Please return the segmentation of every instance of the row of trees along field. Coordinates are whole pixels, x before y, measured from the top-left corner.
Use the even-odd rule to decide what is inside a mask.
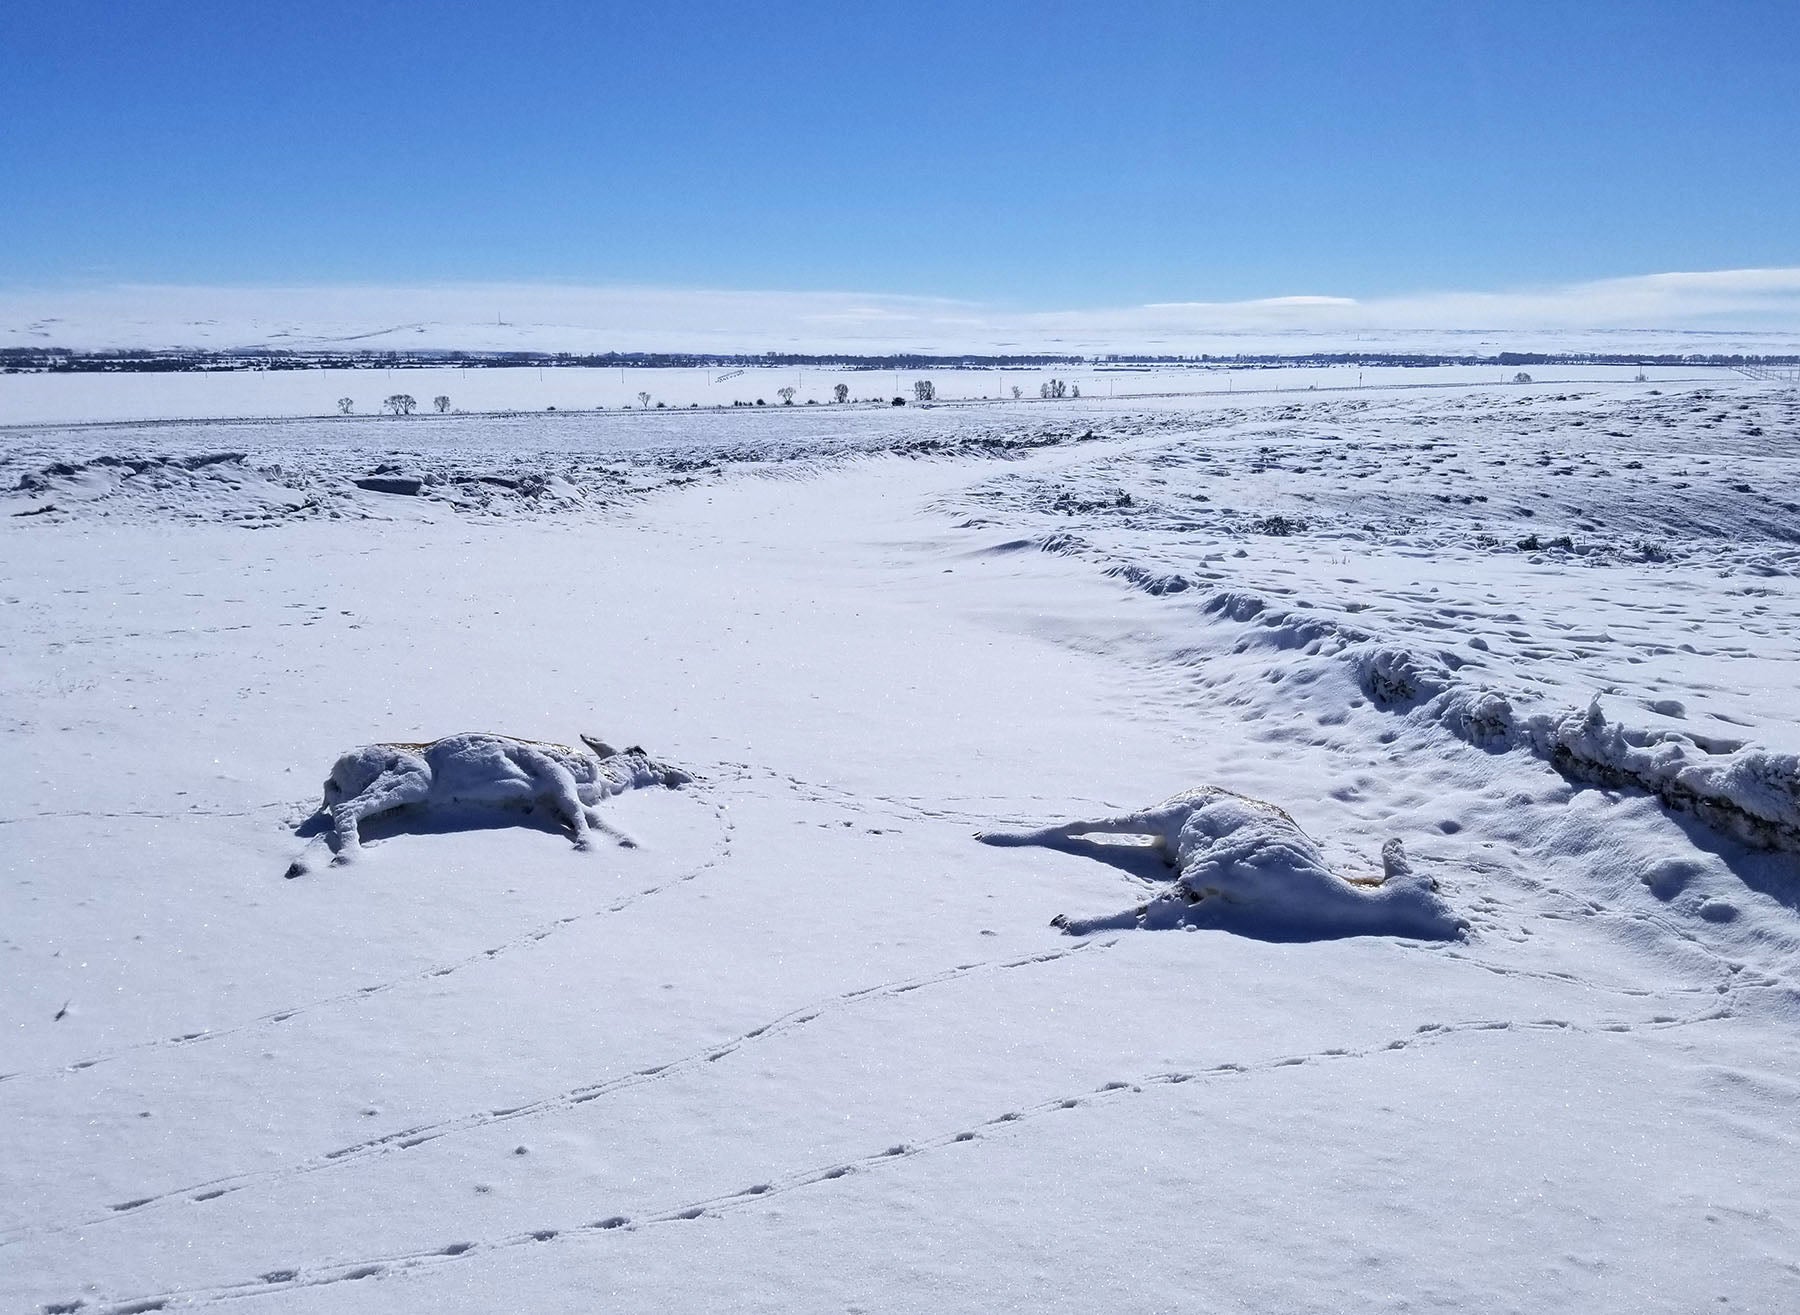
[[[398,393],[384,398],[381,409],[395,416],[411,415],[418,407],[417,399],[410,394]],[[1060,379],[1052,379],[1040,384],[1040,397],[1046,399],[1077,398],[1081,396],[1079,386],[1072,386]],[[931,380],[918,380],[913,383],[914,401],[927,404],[936,400],[936,386]],[[833,401],[839,405],[849,400],[849,386],[841,382],[833,386]],[[792,406],[798,389],[790,385],[776,390],[784,406]],[[450,397],[439,394],[431,400],[436,413],[445,414],[450,408]],[[344,416],[354,414],[354,398],[342,397],[337,400],[337,411]],[[640,406],[649,409],[653,396],[645,390],[636,395]],[[1016,385],[1010,389],[1015,400],[1022,396],[1022,389]]]
[[[418,403],[416,398],[409,394],[393,394],[382,401],[382,409],[394,415],[410,415],[417,409]],[[341,397],[336,401],[339,414],[348,415],[354,414],[354,399],[347,397]],[[450,407],[450,398],[446,395],[439,395],[433,398],[432,405],[439,414],[446,413]]]

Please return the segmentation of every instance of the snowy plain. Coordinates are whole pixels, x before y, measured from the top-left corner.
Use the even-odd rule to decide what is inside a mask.
[[[887,405],[896,395],[913,402],[915,382],[930,382],[941,404],[1005,401],[1037,401],[1043,384],[1058,379],[1087,398],[1166,404],[1171,399],[1295,390],[1330,390],[1387,385],[1419,388],[1508,382],[1518,370],[1496,365],[1422,368],[1270,365],[1236,368],[1203,365],[1103,366],[1090,364],[1026,369],[877,370],[830,367],[749,368],[423,367],[113,373],[0,372],[0,426],[199,419],[340,418],[339,399],[349,399],[354,417],[381,416],[385,397],[404,393],[416,399],[420,418],[434,419],[433,398],[447,397],[450,416],[610,410],[723,409],[781,405],[780,389],[792,387],[794,406],[831,405],[836,385],[845,385],[851,405]],[[1532,377],[1537,382],[1617,382],[1643,374],[1657,383],[1703,383],[1718,371],[1697,367],[1533,366]]]
[[[1521,386],[1456,373],[1278,393],[950,405],[546,413],[540,396],[508,416],[290,418],[292,375],[260,375],[270,406],[116,397],[136,376],[53,397],[10,375],[0,477],[0,732],[6,736],[0,874],[0,1305],[17,1310],[829,1310],[1786,1312],[1800,1290],[1800,701],[1800,393],[1724,373],[1645,381],[1595,373]],[[1377,873],[1392,839],[1468,927],[1452,940],[1120,927],[1078,936],[1051,921],[1113,918],[1166,892],[1173,874],[1142,847],[984,847],[974,833],[1122,813],[1206,784],[1267,800],[1292,816],[1335,872]],[[586,730],[645,749],[697,778],[601,805],[636,845],[577,852],[543,822],[371,827],[361,861],[284,880],[327,769],[347,747],[472,730],[569,743]]]

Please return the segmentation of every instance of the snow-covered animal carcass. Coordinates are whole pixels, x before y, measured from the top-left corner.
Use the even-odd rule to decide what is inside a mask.
[[[1412,869],[1398,840],[1389,841],[1383,851],[1384,875],[1350,879],[1333,872],[1310,837],[1279,806],[1210,785],[1181,793],[1151,808],[1116,816],[1063,823],[1035,830],[982,832],[977,838],[993,845],[1040,845],[1093,852],[1079,837],[1097,834],[1147,837],[1175,869],[1174,886],[1150,901],[1119,914],[1081,920],[1059,917],[1055,924],[1076,935],[1111,928],[1188,925],[1229,930],[1271,939],[1296,940],[1366,935],[1445,939],[1459,936],[1465,926],[1439,894],[1433,881]]]
[[[602,800],[629,790],[652,786],[674,787],[691,782],[690,774],[652,759],[637,747],[618,752],[593,736],[581,735],[585,749],[488,733],[462,733],[427,743],[377,743],[354,748],[339,757],[323,786],[324,836],[340,865],[360,854],[360,825],[365,820],[404,810],[445,814],[507,810],[530,814],[541,810],[569,833],[577,849],[588,849],[595,831],[630,844],[604,821],[596,807]],[[287,874],[294,877],[308,870],[304,860],[297,860]]]

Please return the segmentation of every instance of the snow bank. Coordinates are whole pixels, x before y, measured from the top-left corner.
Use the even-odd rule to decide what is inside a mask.
[[[1637,728],[1607,717],[1597,694],[1587,707],[1521,712],[1517,697],[1462,676],[1463,659],[1451,651],[1423,652],[1388,642],[1368,631],[1331,616],[1285,610],[1253,591],[1220,587],[1198,600],[1200,614],[1257,628],[1257,642],[1276,649],[1299,649],[1348,661],[1359,688],[1375,707],[1440,725],[1469,744],[1492,751],[1525,750],[1546,761],[1565,777],[1582,783],[1646,790],[1672,810],[1688,814],[1741,842],[1760,849],[1800,850],[1800,756],[1688,731]],[[1155,595],[1188,591],[1193,582],[1132,563],[1107,566],[1107,574]],[[1092,547],[1075,539],[1059,550],[1092,556]]]
[[[1393,709],[1409,707],[1470,743],[1494,749],[1523,748],[1544,759],[1565,776],[1584,783],[1645,790],[1676,811],[1692,814],[1711,826],[1757,848],[1800,850],[1800,756],[1677,731],[1636,729],[1606,717],[1598,694],[1587,707],[1519,715],[1511,699],[1496,690],[1459,681],[1446,666],[1423,655],[1368,643],[1352,654],[1360,686],[1378,706]]]
[[[985,456],[1008,461],[1096,437],[1091,427],[1061,421],[1023,425],[1015,418],[978,425],[953,409],[783,408],[713,412],[564,413],[548,415],[343,416],[305,421],[211,421],[10,430],[17,440],[0,446],[0,514],[12,518],[219,521],[259,526],[296,520],[421,518],[443,511],[490,516],[579,514],[613,509],[657,490],[688,487],[738,469],[813,471],[859,454],[880,453],[923,461]]]
[[[1585,712],[1572,711],[1557,718],[1537,716],[1523,725],[1532,747],[1566,776],[1609,786],[1628,786],[1647,790],[1672,809],[1688,813],[1743,842],[1759,848],[1800,850],[1800,756],[1743,746],[1724,752],[1710,752],[1685,734],[1663,731],[1637,731],[1606,719],[1597,697]]]
[[[411,500],[470,514],[555,514],[612,507],[671,478],[652,463],[592,460],[560,467],[493,460],[469,462],[437,453],[350,465],[314,451],[276,451],[254,456],[243,451],[178,453],[104,452],[87,459],[32,460],[32,453],[10,453],[0,461],[0,477],[13,476],[11,484],[0,484],[0,506],[9,516],[32,516],[267,523],[317,519],[387,519]]]
[[[1450,649],[1427,652],[1401,646],[1333,615],[1283,609],[1252,589],[1216,588],[1196,600],[1200,614],[1255,628],[1259,645],[1341,658],[1349,663],[1359,688],[1375,707],[1440,725],[1469,744],[1492,751],[1523,749],[1546,761],[1566,778],[1583,783],[1645,790],[1671,808],[1755,848],[1800,851],[1800,756],[1686,730],[1636,728],[1605,716],[1598,694],[1587,707],[1521,711],[1518,697],[1464,677],[1465,660]],[[1152,595],[1186,593],[1199,587],[1187,576],[1130,561],[1110,561],[1104,572]],[[1042,550],[1109,561],[1107,554],[1082,538],[1061,531],[1035,541]]]
[[[1099,854],[1102,848],[1079,840],[1089,834],[1144,836],[1178,869],[1173,887],[1150,902],[1118,914],[1086,919],[1058,918],[1055,924],[1076,935],[1113,928],[1194,926],[1227,930],[1271,940],[1308,940],[1379,934],[1444,940],[1458,936],[1466,925],[1437,893],[1435,883],[1410,867],[1399,840],[1390,841],[1383,850],[1384,874],[1378,878],[1347,879],[1332,871],[1311,838],[1279,806],[1207,785],[1177,795],[1151,808],[1119,816],[1064,823],[1032,831],[981,833],[977,838],[994,845],[1043,845]]]

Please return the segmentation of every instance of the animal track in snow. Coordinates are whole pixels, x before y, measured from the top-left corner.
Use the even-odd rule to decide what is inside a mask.
[[[969,811],[949,806],[952,801],[949,797],[930,799],[855,792],[831,784],[814,781],[771,769],[737,762],[708,764],[708,769],[744,782],[758,778],[774,781],[811,802],[859,814],[878,812],[904,815],[924,822],[945,822],[961,825],[978,825],[989,820],[996,805],[1022,802],[1067,803],[1069,799],[1049,800],[1027,795],[1008,795],[1005,800],[986,798],[961,798],[961,804],[982,806],[983,811]],[[1105,808],[1109,805],[1097,800],[1078,801]]]
[[[108,819],[148,819],[162,821],[183,821],[204,817],[237,818],[250,817],[274,810],[293,808],[292,801],[274,801],[241,809],[204,809],[197,806],[184,810],[66,810],[0,818],[0,826],[23,824],[42,821]]]
[[[983,1132],[966,1127],[906,1143],[891,1143],[855,1159],[834,1161],[766,1177],[746,1187],[634,1216],[611,1214],[585,1224],[531,1229],[480,1242],[461,1242],[384,1256],[292,1266],[251,1280],[150,1294],[105,1309],[153,1309],[175,1301],[197,1308],[239,1299],[327,1286],[374,1276],[398,1278],[430,1273],[443,1266],[498,1251],[550,1243],[565,1245],[597,1239],[605,1233],[700,1221],[760,1204],[786,1194],[881,1171],[924,1155],[993,1138],[1019,1136],[1044,1116],[1078,1117],[1113,1100],[1132,1098],[1165,1088],[1273,1074],[1321,1063],[1380,1058],[1403,1050],[1465,1037],[1516,1031],[1575,1032],[1598,1031],[1560,1020],[1530,1021],[1475,1019],[1425,1025],[1422,1031],[1358,1049],[1334,1047],[1302,1055],[1275,1057],[1251,1063],[1223,1062],[1200,1068],[1151,1073],[1132,1080],[1113,1080],[1078,1094],[1054,1096],[1014,1108],[979,1124]],[[1714,1020],[1722,1015],[1705,1012],[1660,1023],[1630,1024],[1673,1029]]]
[[[133,1043],[93,1056],[47,1068],[0,1073],[0,1084],[30,1078],[49,1078],[75,1073],[155,1049],[201,1044],[284,1023],[298,1016],[326,1008],[354,1002],[451,975],[540,943],[570,926],[621,912],[642,900],[693,881],[730,860],[735,827],[727,806],[711,801],[710,809],[721,830],[714,852],[697,865],[661,883],[617,896],[601,907],[588,912],[564,915],[498,944],[405,975],[273,1010],[236,1023],[201,1031],[182,1033]]]
[[[151,1208],[208,1203],[247,1188],[288,1181],[384,1155],[399,1153],[448,1137],[569,1111],[618,1092],[700,1070],[748,1046],[800,1029],[829,1012],[882,998],[896,998],[922,989],[967,978],[984,971],[1005,972],[1057,961],[1091,950],[1102,951],[1117,943],[1115,939],[1084,942],[1065,948],[998,960],[962,964],[915,977],[854,989],[790,1011],[720,1044],[713,1044],[675,1060],[641,1068],[521,1104],[475,1111],[452,1119],[400,1129],[281,1166],[227,1176],[130,1199],[83,1218],[46,1225],[16,1227],[0,1234],[0,1248],[30,1237],[89,1228]]]

